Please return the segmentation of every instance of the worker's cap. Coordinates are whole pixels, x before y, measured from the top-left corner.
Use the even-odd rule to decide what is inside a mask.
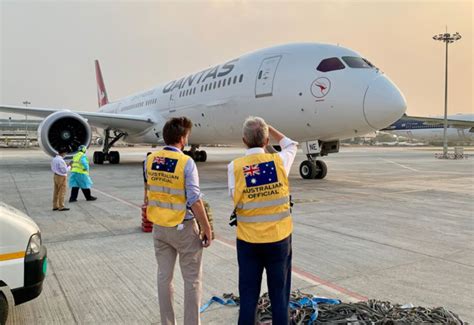
[[[84,152],[85,153],[87,149],[86,146],[82,145],[81,144],[78,148],[78,151]]]

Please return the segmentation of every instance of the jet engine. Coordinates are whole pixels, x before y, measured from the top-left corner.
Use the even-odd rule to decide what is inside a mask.
[[[38,127],[38,141],[43,151],[52,156],[56,155],[59,149],[63,147],[67,149],[68,155],[77,152],[79,146],[82,145],[89,146],[91,139],[91,128],[86,119],[75,113],[70,111],[58,111],[46,117]]]

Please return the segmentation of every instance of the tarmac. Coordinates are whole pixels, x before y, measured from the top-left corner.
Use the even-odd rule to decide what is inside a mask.
[[[459,315],[465,321],[474,322],[474,226],[474,159],[442,160],[434,158],[435,149],[402,148],[342,147],[340,153],[324,157],[329,169],[324,180],[302,180],[297,169],[304,156],[299,152],[290,174],[291,192],[296,203],[293,209],[293,268],[292,287],[311,294],[349,301],[357,301],[370,298],[418,306],[432,307],[443,306]],[[52,212],[52,177],[49,158],[38,149],[0,149],[0,200],[14,206],[30,215],[41,228],[43,240],[48,249],[49,267],[42,294],[36,300],[11,308],[7,324],[160,324],[156,284],[156,265],[151,234],[142,232],[140,210],[143,198],[142,161],[149,147],[120,148],[121,165],[92,165],[91,176],[94,182],[92,194],[98,197],[97,201],[87,203],[81,193],[78,202],[69,204],[69,212]],[[201,188],[212,208],[217,239],[204,251],[203,272],[203,304],[213,296],[231,292],[238,294],[235,230],[227,225],[233,207],[227,191],[227,163],[243,153],[243,148],[207,148],[208,162],[198,164]],[[237,324],[238,307],[212,305],[202,316],[202,324]],[[175,289],[175,309],[179,324],[183,322],[183,284],[177,263],[174,281]],[[262,286],[262,293],[267,291],[265,281]]]

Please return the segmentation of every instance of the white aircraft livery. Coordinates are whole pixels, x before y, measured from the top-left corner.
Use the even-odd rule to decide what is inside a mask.
[[[444,118],[428,117],[404,116],[397,121],[381,131],[391,133],[400,136],[406,137],[412,140],[416,140],[435,143],[442,143],[444,139]],[[474,114],[456,114],[458,115],[447,116],[447,128],[446,132],[448,142],[457,144],[460,143],[470,143],[474,142]]]
[[[68,147],[71,154],[77,151],[78,145],[90,145],[91,125],[104,130],[103,150],[94,152],[94,163],[101,164],[108,160],[112,165],[120,162],[119,152],[110,150],[114,143],[120,139],[130,143],[163,144],[161,129],[168,118],[184,115],[193,121],[193,129],[189,141],[192,150],[185,152],[198,161],[206,161],[207,153],[198,149],[201,144],[241,144],[241,130],[243,121],[250,115],[260,116],[294,140],[299,141],[307,158],[300,166],[300,173],[303,178],[324,178],[327,172],[326,163],[315,158],[339,151],[339,140],[365,134],[386,127],[401,117],[406,109],[406,101],[397,86],[382,72],[359,54],[344,47],[315,43],[294,43],[258,50],[169,82],[152,89],[115,101],[109,102],[98,61],[96,63],[99,108],[98,112],[73,111],[69,109],[36,108],[1,105],[0,111],[45,117],[38,129],[39,142],[43,150],[50,155],[55,155],[60,147]]]

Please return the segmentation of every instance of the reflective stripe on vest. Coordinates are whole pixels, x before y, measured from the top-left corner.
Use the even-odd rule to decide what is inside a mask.
[[[166,150],[162,150],[153,153],[147,157],[146,163],[147,183],[147,196],[148,200],[147,213],[148,219],[155,224],[166,227],[173,227],[183,222],[187,209],[186,205],[185,176],[184,170],[189,158],[181,152]]]
[[[289,202],[289,196],[287,196],[282,198],[274,200],[259,202],[240,203],[237,206],[237,208],[242,209],[250,209],[263,208],[267,207],[276,206]]]
[[[182,190],[161,186],[147,185],[147,189],[154,192],[160,192],[168,194],[183,195],[183,196],[185,195],[185,191],[184,189]]]
[[[237,221],[240,222],[252,223],[259,222],[265,222],[278,221],[285,218],[290,216],[290,213],[289,208],[288,210],[275,214],[264,215],[248,216],[241,216],[237,215]]]
[[[244,241],[252,243],[270,243],[279,241],[285,239],[291,234],[293,227],[290,211],[289,192],[289,187],[288,178],[281,157],[277,154],[272,154],[262,153],[260,154],[253,154],[241,157],[233,161],[234,167],[235,186],[234,195],[234,206],[236,207],[237,223],[237,238]]]
[[[163,202],[154,200],[152,200],[148,202],[148,205],[155,206],[167,209],[180,211],[185,210],[186,210],[186,204],[172,203]]]
[[[71,172],[83,174],[88,174],[88,170],[84,168],[84,167],[81,162],[82,157],[85,155],[83,152],[78,152],[73,156]],[[86,162],[87,160],[87,156],[85,156]]]

